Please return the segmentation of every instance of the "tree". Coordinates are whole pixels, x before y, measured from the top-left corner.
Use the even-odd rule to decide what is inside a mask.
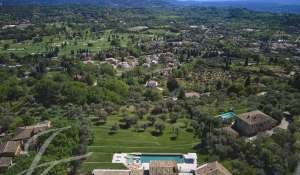
[[[102,110],[101,110],[97,113],[98,119],[98,123],[101,124],[105,124],[107,119],[108,113],[106,111]]]
[[[130,116],[126,115],[119,121],[121,122],[120,125],[121,128],[126,129],[130,128],[132,125],[137,123],[138,118],[135,116]]]
[[[123,81],[115,78],[104,78],[100,80],[99,85],[100,86],[105,88],[118,94],[119,94],[124,97],[127,97],[129,93],[129,88],[127,84]]]
[[[0,124],[2,127],[2,132],[4,132],[10,129],[10,127],[13,121],[13,117],[9,115],[6,115],[2,116],[0,120]]]
[[[90,74],[88,74],[85,79],[85,82],[90,86],[94,85],[96,81],[96,77]]]
[[[117,124],[113,124],[110,129],[109,134],[111,134],[111,135],[116,133],[118,129],[118,125]]]
[[[167,84],[167,88],[168,88],[170,92],[172,92],[180,87],[179,84],[175,78],[169,78]]]
[[[107,75],[114,76],[116,72],[115,71],[115,70],[112,65],[108,64],[101,64],[100,69],[100,73],[103,74]]]
[[[158,136],[156,135],[161,135],[162,134],[164,129],[165,129],[165,124],[161,121],[156,121],[154,125],[154,129],[155,128],[152,132],[153,135]]]
[[[156,117],[152,115],[149,115],[147,118],[148,121],[150,121],[150,124],[151,126],[154,125],[155,121],[156,121]]]
[[[247,87],[251,85],[251,77],[252,76],[248,75],[245,81],[245,85],[243,86]]]
[[[88,92],[86,87],[85,84],[78,82],[66,82],[63,87],[62,90],[62,94],[65,98],[65,102],[67,103],[69,103],[67,102],[81,105],[87,102],[87,98]]]
[[[227,94],[234,93],[240,95],[241,93],[244,89],[244,88],[241,84],[237,83],[236,83],[234,84],[233,84],[229,87],[227,91],[229,93]]]
[[[296,88],[300,90],[300,72],[298,71],[295,75],[293,81],[292,80],[292,85]]]
[[[152,89],[147,89],[144,94],[144,96],[145,96],[147,100],[156,101],[160,100],[162,97],[160,93],[156,90]]]
[[[60,95],[61,86],[60,84],[49,79],[42,79],[41,81],[37,82],[37,83],[34,88],[35,96],[38,102],[40,102],[45,105],[48,106],[55,104],[57,104],[61,99],[61,93]]]
[[[178,118],[178,115],[174,113],[170,113],[169,118],[169,120],[167,120],[171,123],[176,123]]]
[[[171,140],[176,140],[179,134],[179,128],[175,127],[173,128],[172,129],[172,133],[170,137]]]
[[[185,92],[183,88],[180,88],[178,98],[181,99],[185,99]]]
[[[248,66],[249,58],[247,57],[245,57],[245,61],[244,66]]]
[[[3,50],[8,50],[10,46],[7,42],[5,45],[4,43]]]
[[[26,115],[22,117],[23,125],[28,126],[33,125],[35,122],[35,118],[32,116]]]
[[[14,101],[19,99],[20,97],[25,96],[26,92],[26,87],[18,85],[14,85],[9,87],[6,89],[7,100],[9,100]]]

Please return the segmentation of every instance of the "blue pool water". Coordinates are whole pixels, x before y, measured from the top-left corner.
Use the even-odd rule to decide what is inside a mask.
[[[222,120],[227,120],[237,115],[233,112],[229,112],[225,113],[218,116],[222,118]]]
[[[166,160],[166,161],[170,160],[174,160],[178,163],[184,163],[184,159],[182,155],[149,155],[145,154],[147,155],[141,155],[141,163],[150,163],[150,161],[159,160]]]

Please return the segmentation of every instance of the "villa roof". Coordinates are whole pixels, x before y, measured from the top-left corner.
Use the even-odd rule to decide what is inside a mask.
[[[29,127],[30,128],[18,128],[15,135],[12,140],[21,140],[28,139],[32,136],[33,132],[33,128]]]
[[[18,141],[9,141],[5,143],[0,145],[0,155],[3,154],[15,154],[20,146],[20,142]]]
[[[92,175],[130,175],[131,170],[120,170],[104,169],[95,169],[97,170],[93,170]]]
[[[41,122],[37,124],[34,126],[33,125],[34,129],[34,133],[38,133],[46,130],[50,128],[51,126],[51,122],[49,121],[44,121],[42,122]]]
[[[216,161],[214,162],[208,163],[201,166],[196,169],[195,172],[196,175],[216,175],[214,174],[223,175],[232,175],[223,165]]]
[[[239,133],[231,127],[224,127],[219,130],[226,134],[236,137],[239,137]]]
[[[12,164],[12,159],[13,161],[12,157],[0,157],[0,168],[6,168],[11,166]]]
[[[12,140],[22,140],[29,139],[33,135],[46,130],[51,127],[51,122],[49,121],[45,121],[43,122],[37,123],[36,125],[20,127],[18,128],[17,129],[16,133]]]
[[[137,170],[131,170],[131,171],[130,175],[144,175],[144,173],[143,169],[139,169]]]
[[[150,161],[150,169],[151,167],[158,168],[162,168],[160,167],[164,168],[168,168],[177,167],[177,165],[176,161]]]
[[[243,121],[250,125],[253,125],[265,122],[266,121],[276,122],[273,118],[266,114],[260,111],[256,110],[257,111],[253,111],[245,113],[238,115],[238,118]]]

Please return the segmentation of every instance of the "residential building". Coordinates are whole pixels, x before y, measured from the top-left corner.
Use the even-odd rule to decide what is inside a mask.
[[[154,88],[158,87],[158,82],[153,80],[149,80],[146,84],[145,86],[149,88]]]
[[[253,136],[260,132],[263,132],[271,129],[276,126],[277,122],[277,121],[268,115],[262,112],[257,110],[258,111],[254,111],[241,114],[237,116],[237,119],[235,124],[234,125],[234,129],[235,129],[243,136]]]
[[[15,136],[11,139],[14,141],[25,141],[29,139],[33,136],[33,128],[31,127],[28,128],[24,127],[21,127],[17,128]]]
[[[14,141],[22,141],[24,142],[31,138],[34,135],[41,132],[46,130],[50,128],[51,128],[51,122],[49,121],[45,121],[43,122],[37,123],[36,125],[20,127],[18,128],[17,129],[15,136],[11,139]]]
[[[131,174],[131,170],[120,170],[104,169],[96,169],[92,171],[92,175],[129,175]]]
[[[12,167],[13,162],[13,158],[11,157],[0,157],[0,171],[2,169],[6,169],[10,167],[11,165]]]
[[[20,154],[22,150],[21,147],[21,143],[18,141],[9,141],[5,143],[0,145],[0,157],[14,157]]]
[[[178,175],[178,169],[176,161],[159,161],[155,160],[157,161],[152,161],[150,162],[149,175]]]
[[[121,163],[128,169],[124,170],[100,169],[96,169],[92,171],[92,175],[232,175],[229,171],[218,162],[214,162],[205,164],[198,167],[197,160],[197,154],[195,153],[179,154],[181,153],[115,153],[113,157],[112,163]]]
[[[217,162],[213,162],[205,164],[197,168],[197,170],[195,170],[195,175],[232,175],[223,165],[216,161]]]

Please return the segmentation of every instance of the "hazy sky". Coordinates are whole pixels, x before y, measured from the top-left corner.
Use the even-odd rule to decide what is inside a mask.
[[[248,2],[262,2],[267,3],[265,2],[274,3],[290,4],[300,4],[300,0],[190,0],[193,1],[206,2],[221,1],[238,1],[243,2],[241,1]],[[190,1],[188,0],[178,0],[181,1]]]

